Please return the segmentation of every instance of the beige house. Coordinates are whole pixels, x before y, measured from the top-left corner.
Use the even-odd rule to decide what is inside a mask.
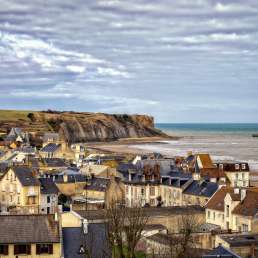
[[[0,188],[1,190],[0,194],[1,212],[27,213],[39,213],[40,197],[40,184],[38,180],[30,169],[26,167],[15,167],[10,169],[5,173],[1,179],[0,184]]]
[[[34,258],[62,258],[61,244],[61,240],[59,228],[59,222],[56,216],[44,215],[4,215],[0,217],[0,226],[1,230],[0,239],[0,257],[9,258],[19,257]]]
[[[217,191],[207,204],[206,207],[206,222],[218,225],[225,230],[230,230],[240,232],[258,232],[258,221],[257,217],[258,213],[258,192],[254,189],[251,188],[243,189],[227,187],[223,187]]]
[[[111,178],[93,177],[92,179],[88,181],[84,188],[83,195],[86,200],[86,202],[90,202],[98,204],[102,204],[103,207],[107,207],[113,203],[113,202],[124,203],[125,201],[125,190],[124,185],[120,178],[112,177]]]
[[[248,163],[239,162],[237,163],[215,163],[215,165],[219,170],[224,172],[229,182],[231,187],[248,187],[250,183],[249,175],[250,171],[249,172],[249,167]]]
[[[129,208],[130,207],[142,205],[141,206],[147,205],[152,206],[157,206],[158,202],[158,199],[161,195],[160,184],[152,182],[140,182],[136,183],[130,182],[126,182],[125,185],[125,196],[126,204]],[[164,191],[166,189],[163,189],[163,193]]]

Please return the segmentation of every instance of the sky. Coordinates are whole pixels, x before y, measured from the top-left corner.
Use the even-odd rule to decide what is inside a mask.
[[[80,0],[0,0],[0,109],[44,110],[48,109],[114,113],[147,114],[154,116],[156,122],[258,122],[258,0]]]

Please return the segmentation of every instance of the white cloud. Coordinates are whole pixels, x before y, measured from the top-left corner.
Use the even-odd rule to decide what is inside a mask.
[[[85,67],[74,65],[69,65],[65,67],[67,68],[67,69],[73,72],[78,73],[82,73],[87,69]]]
[[[116,69],[110,68],[98,67],[97,70],[100,75],[109,76],[113,76],[117,77],[117,76],[119,77],[130,78],[130,76],[127,72],[118,70]]]
[[[257,12],[257,10],[245,4],[239,4],[235,3],[229,4],[224,4],[219,2],[219,3],[216,4],[214,8],[217,12],[227,13],[234,12],[244,12],[242,11],[249,12]]]

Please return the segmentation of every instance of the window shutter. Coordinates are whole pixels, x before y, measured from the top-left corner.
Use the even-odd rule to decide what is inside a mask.
[[[51,244],[49,244],[48,252],[49,254],[53,254],[53,245]]]
[[[27,254],[31,254],[31,247],[32,246],[28,245],[26,247],[26,252]]]
[[[18,245],[14,245],[14,255],[15,255],[19,254]]]
[[[8,245],[5,245],[4,248],[3,253],[4,255],[8,255]]]
[[[41,253],[40,250],[40,244],[36,244],[36,253],[37,255]]]

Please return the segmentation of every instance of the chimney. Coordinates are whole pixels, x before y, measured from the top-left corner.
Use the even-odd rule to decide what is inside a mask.
[[[241,189],[241,191],[240,196],[242,202],[245,198],[246,196],[246,189]]]
[[[82,222],[83,232],[84,234],[88,234],[88,223],[87,219],[83,219]]]

